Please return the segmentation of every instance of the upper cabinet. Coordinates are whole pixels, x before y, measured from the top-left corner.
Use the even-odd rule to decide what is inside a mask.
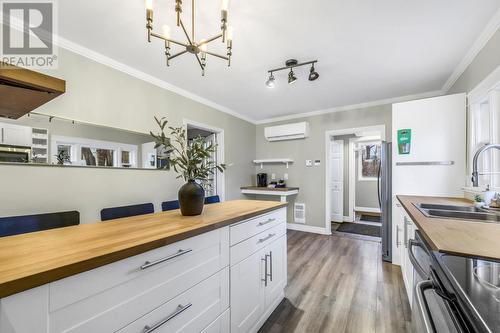
[[[32,145],[32,127],[10,124],[4,123],[0,123],[0,144],[16,146],[20,146],[29,147]]]
[[[66,81],[46,75],[26,69],[13,66],[0,62],[0,117],[4,117],[17,119],[62,94],[66,92]]]

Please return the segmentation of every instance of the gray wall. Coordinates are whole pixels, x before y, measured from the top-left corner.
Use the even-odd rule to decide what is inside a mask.
[[[304,118],[278,122],[270,124],[262,124],[257,126],[256,139],[256,158],[293,158],[295,162],[287,170],[285,166],[277,165],[265,165],[263,171],[269,173],[275,172],[279,178],[285,173],[289,174],[288,186],[300,186],[300,191],[296,198],[290,199],[288,221],[293,222],[292,210],[294,201],[306,203],[306,224],[310,226],[324,227],[325,219],[325,131],[329,130],[351,128],[385,124],[387,133],[391,133],[391,104],[363,109],[333,113]],[[310,124],[310,137],[300,140],[273,142],[268,142],[264,136],[264,127],[274,125],[297,122],[307,120]],[[305,167],[305,159],[321,159],[321,167]],[[255,167],[255,172],[260,172],[260,167]]]
[[[146,133],[156,128],[153,116],[167,116],[171,125],[181,125],[184,118],[214,126],[225,130],[225,162],[230,165],[226,173],[226,199],[241,198],[239,187],[252,181],[256,166],[251,162],[255,156],[255,125],[209,107],[73,53],[64,49],[59,49],[59,69],[46,73],[67,80],[67,93],[35,110],[39,112],[96,124]],[[69,210],[80,210],[83,224],[99,220],[99,210],[104,207],[145,202],[153,202],[158,211],[162,201],[176,198],[178,189],[183,182],[175,179],[176,175],[172,172],[96,169],[13,166],[1,165],[0,170],[0,216]]]
[[[449,94],[465,92],[469,92],[476,86],[500,65],[500,28],[488,42],[482,50],[478,54],[472,62],[448,92]]]

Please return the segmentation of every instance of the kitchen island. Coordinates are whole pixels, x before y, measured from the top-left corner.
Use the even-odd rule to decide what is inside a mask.
[[[177,210],[7,237],[0,239],[0,333],[47,332],[146,332],[154,330],[173,332],[178,330],[216,332],[236,332],[259,328],[283,298],[286,281],[286,209],[282,203],[250,200],[236,200],[206,206],[201,216],[184,217]]]

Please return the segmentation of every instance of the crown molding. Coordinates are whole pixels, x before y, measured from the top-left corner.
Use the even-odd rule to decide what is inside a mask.
[[[479,53],[485,46],[492,37],[500,27],[500,8],[493,16],[484,29],[472,45],[462,60],[454,70],[451,75],[445,83],[441,90],[447,93],[465,71]]]
[[[151,75],[115,60],[100,53],[94,51],[83,46],[58,36],[55,43],[60,47],[99,63],[117,70],[141,80],[177,94],[195,101],[215,109],[253,124],[255,124],[255,120],[205,98],[174,85]]]
[[[256,121],[256,125],[263,124],[272,123],[276,122],[321,115],[332,113],[361,109],[378,106],[402,102],[419,99],[434,97],[438,96],[443,95],[443,91],[437,90],[418,94],[402,96],[398,97],[368,102],[357,104],[348,105],[325,109],[314,111],[283,116],[265,119]]]

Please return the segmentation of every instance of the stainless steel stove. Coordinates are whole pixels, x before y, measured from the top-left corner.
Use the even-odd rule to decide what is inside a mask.
[[[451,285],[444,284],[447,293],[457,298],[457,303],[471,322],[473,328],[480,332],[500,332],[500,262],[442,254],[434,254],[441,270],[437,270],[443,281],[443,273]]]

